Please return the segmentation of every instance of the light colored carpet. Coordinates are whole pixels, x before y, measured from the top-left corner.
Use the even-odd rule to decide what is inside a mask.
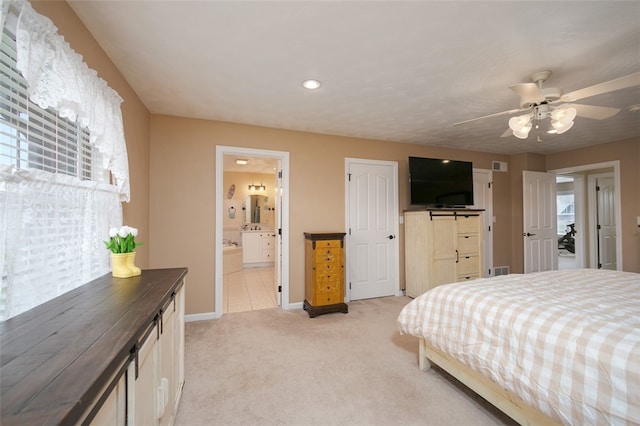
[[[322,315],[312,319],[302,310],[289,311],[274,309],[228,314],[217,320],[186,323],[185,364],[185,386],[175,425],[488,425],[514,425],[511,420],[436,367],[422,373],[417,367],[417,339],[411,336],[401,336],[397,330],[396,319],[403,306],[411,300],[406,297],[388,297],[351,302],[348,314],[337,313]]]

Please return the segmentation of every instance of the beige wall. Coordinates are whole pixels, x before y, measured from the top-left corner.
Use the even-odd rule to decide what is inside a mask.
[[[345,232],[345,206],[344,163],[346,157],[393,161],[397,161],[399,166],[399,210],[408,209],[408,182],[407,161],[408,155],[452,158],[473,161],[475,168],[491,169],[491,160],[508,161],[507,156],[413,145],[315,134],[220,122],[156,115],[151,116],[151,206],[150,225],[153,238],[150,257],[152,267],[187,266],[189,270],[188,280],[187,313],[205,313],[214,311],[215,201],[215,148],[219,145],[290,152],[290,303],[302,302],[304,298],[304,245],[303,232]],[[509,264],[510,260],[509,229],[511,222],[503,211],[497,211],[494,238],[497,243],[495,252],[496,264]],[[494,201],[496,206],[511,206],[508,173],[494,173]],[[403,286],[404,258],[401,250],[401,285]]]
[[[149,214],[149,112],[122,75],[66,2],[53,1],[31,1],[32,5],[37,12],[50,18],[57,27],[59,32],[76,52],[82,55],[88,66],[98,72],[98,76],[104,80],[123,98],[122,111],[128,155],[131,191],[131,202],[123,204],[123,213],[124,223],[139,229],[138,241],[145,243],[137,249],[136,264],[143,268],[148,267],[150,238],[148,222]]]

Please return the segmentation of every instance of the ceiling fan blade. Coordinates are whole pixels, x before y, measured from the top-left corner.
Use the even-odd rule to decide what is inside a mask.
[[[572,107],[577,110],[577,116],[592,119],[596,119],[600,120],[609,118],[617,114],[621,109],[616,108],[597,106],[578,104],[563,104],[560,108]]]
[[[515,109],[511,110],[500,112],[471,119],[459,122],[453,124],[453,126],[455,126],[475,121],[498,116],[514,114],[522,111],[526,111],[529,109]]]
[[[627,76],[601,83],[585,88],[574,91],[566,94],[560,98],[564,101],[574,101],[626,88],[638,85],[640,85],[640,72],[635,73]]]
[[[499,137],[503,138],[506,137],[513,136],[513,131],[509,128]]]
[[[520,84],[513,85],[509,87],[509,88],[518,94],[524,101],[536,103],[541,102],[545,100],[545,96],[540,89],[535,83],[522,83]]]

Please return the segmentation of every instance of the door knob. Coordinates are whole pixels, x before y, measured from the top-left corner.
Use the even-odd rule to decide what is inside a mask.
[[[393,235],[389,235],[387,238],[391,240],[395,238],[395,236]]]
[[[527,232],[528,233],[524,233],[521,235],[529,237],[531,236],[535,236],[536,234],[531,233]]]

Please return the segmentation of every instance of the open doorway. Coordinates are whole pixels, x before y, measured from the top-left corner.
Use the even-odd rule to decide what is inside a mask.
[[[583,267],[585,263],[583,242],[586,229],[584,222],[584,208],[582,198],[583,176],[580,174],[558,174],[556,177],[556,212],[558,248],[558,269],[572,269]]]
[[[619,162],[610,162],[574,167],[570,169],[555,170],[557,186],[557,195],[558,269],[587,268],[622,269],[618,261],[621,257],[621,240],[619,235],[620,229],[614,225],[620,221]]]
[[[288,181],[288,153],[284,152],[217,146],[216,151],[216,209],[215,310],[218,317],[227,312],[236,312],[280,306],[287,307],[288,303]]]

